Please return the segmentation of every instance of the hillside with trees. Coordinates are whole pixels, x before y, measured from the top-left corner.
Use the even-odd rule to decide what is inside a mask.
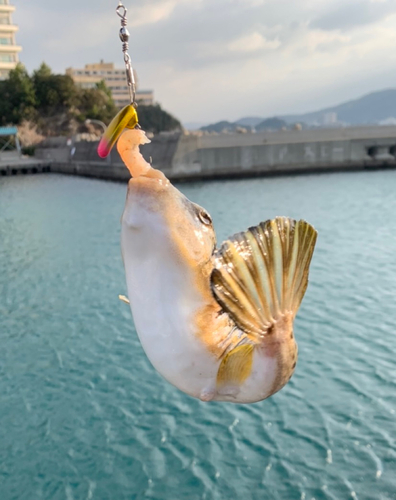
[[[87,131],[85,122],[88,118],[102,121],[107,125],[118,111],[111,96],[111,92],[104,82],[100,82],[93,88],[85,89],[77,86],[69,75],[53,74],[49,67],[44,63],[30,76],[22,64],[18,64],[16,68],[10,72],[8,78],[0,82],[0,126],[11,125],[18,125],[33,131],[39,136],[44,137],[62,135],[70,135]],[[143,129],[157,133],[161,131],[180,129],[181,125],[179,121],[164,110],[158,104],[153,106],[138,105],[139,121]]]

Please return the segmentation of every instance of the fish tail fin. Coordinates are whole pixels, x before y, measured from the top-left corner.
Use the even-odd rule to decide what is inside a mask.
[[[225,241],[215,255],[215,268],[212,273],[211,280],[213,294],[223,309],[227,311],[238,327],[254,340],[258,341],[264,335],[268,333],[276,321],[287,314],[295,317],[307,288],[309,268],[317,236],[316,230],[304,220],[297,221],[282,216],[262,223]]]

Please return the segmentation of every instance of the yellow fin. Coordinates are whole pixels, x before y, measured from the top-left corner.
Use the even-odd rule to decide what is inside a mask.
[[[220,365],[217,376],[217,386],[223,386],[227,384],[232,384],[241,385],[249,376],[251,372],[253,359],[253,345],[249,344],[245,344],[236,347],[225,356]]]
[[[130,304],[130,302],[128,298],[124,295],[119,295],[118,297],[120,301],[127,303],[125,304]]]
[[[228,240],[216,251],[213,271],[211,277],[212,291],[217,301],[230,316],[238,327],[258,342],[271,329],[275,322],[286,314],[291,314],[294,319],[307,287],[309,267],[316,241],[317,233],[313,227],[303,220],[297,221],[284,217],[277,217],[235,235]]]

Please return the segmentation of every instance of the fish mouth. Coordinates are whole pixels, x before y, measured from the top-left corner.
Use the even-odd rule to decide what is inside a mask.
[[[117,150],[130,173],[132,178],[136,179],[140,177],[160,179],[163,184],[169,184],[169,182],[165,175],[160,171],[153,168],[143,157],[139,148],[140,146],[151,142],[142,130],[134,128],[125,130],[120,137],[117,144]]]
[[[135,229],[145,227],[154,231],[159,231],[161,227],[169,226],[167,219],[168,215],[177,211],[177,201],[181,195],[161,172],[150,167],[148,171],[136,177],[132,177],[128,183],[126,202],[122,220],[126,225]]]
[[[162,183],[159,179],[144,175],[138,177],[129,179],[128,185],[126,201],[125,213],[137,213],[141,214],[160,213],[164,212],[164,200],[166,197],[167,186]]]
[[[139,146],[149,143],[150,141],[141,129],[132,129],[130,130],[125,130],[119,139],[117,145],[118,151],[124,163],[131,175],[128,185],[126,204],[123,219],[127,225],[135,228],[143,225],[143,221],[149,222],[148,216],[156,213],[156,228],[158,224],[158,220],[163,219],[168,210],[168,206],[174,206],[174,200],[181,195],[161,171],[153,168],[143,157],[140,151]]]

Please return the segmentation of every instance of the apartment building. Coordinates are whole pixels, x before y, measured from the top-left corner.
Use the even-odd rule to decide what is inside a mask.
[[[73,78],[74,82],[84,88],[93,88],[99,82],[104,80],[111,92],[116,105],[121,108],[130,102],[129,94],[125,74],[125,69],[115,68],[114,63],[106,63],[102,60],[100,63],[90,64],[86,64],[83,69],[67,68],[65,73]],[[148,105],[153,104],[154,100],[153,91],[149,90],[140,90],[138,89],[136,93],[136,101],[141,104]],[[136,83],[137,81],[137,76],[134,72]]]
[[[18,30],[18,27],[12,23],[12,14],[15,10],[15,7],[9,4],[9,0],[0,0],[0,80],[7,78],[9,71],[15,68],[19,60],[18,54],[23,48],[17,45],[16,46],[15,34]]]

